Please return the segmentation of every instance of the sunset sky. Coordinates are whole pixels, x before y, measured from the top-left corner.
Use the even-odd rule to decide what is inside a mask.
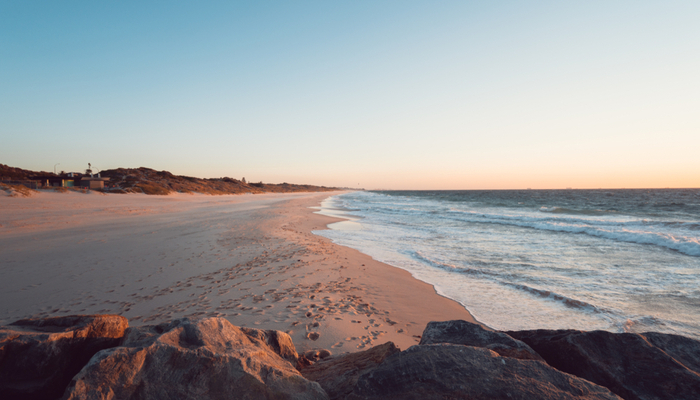
[[[89,162],[99,169],[142,166],[198,177],[230,177],[274,183],[285,182],[387,189],[434,189],[700,187],[700,1],[498,1],[403,1],[187,2],[4,1],[0,3],[0,163],[35,170],[82,171]]]

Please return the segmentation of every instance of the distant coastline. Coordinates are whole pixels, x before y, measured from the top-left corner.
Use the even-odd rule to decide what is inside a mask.
[[[120,168],[102,171],[95,173],[88,169],[85,173],[69,172],[56,173],[31,171],[0,164],[0,185],[17,188],[17,184],[32,189],[55,189],[61,191],[75,189],[89,189],[98,190],[108,193],[142,193],[150,195],[167,195],[171,193],[199,193],[215,195],[234,194],[242,194],[308,192],[316,192],[335,191],[343,188],[287,183],[275,184],[259,182],[255,183],[228,177],[214,178],[200,178],[173,174],[167,171],[157,171],[153,169],[144,167],[136,168]],[[94,187],[84,182],[93,180],[100,178],[100,187]]]

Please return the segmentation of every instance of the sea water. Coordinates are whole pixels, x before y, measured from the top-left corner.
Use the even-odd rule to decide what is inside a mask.
[[[480,321],[497,330],[546,329],[599,329],[617,332],[637,332],[654,331],[679,334],[700,339],[700,189],[654,189],[647,190],[401,191],[359,191],[331,197],[323,202],[321,213],[343,217],[349,221],[328,225],[332,229],[314,232],[340,244],[354,248],[380,261],[409,271],[414,277],[433,285],[438,293],[462,304]]]

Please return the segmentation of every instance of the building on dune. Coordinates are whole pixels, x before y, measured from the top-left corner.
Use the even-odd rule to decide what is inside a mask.
[[[20,184],[32,189],[36,189],[62,187],[68,187],[66,188],[77,187],[87,189],[99,190],[104,189],[105,185],[110,179],[106,177],[100,177],[99,173],[97,174],[88,173],[86,174],[70,172],[71,173],[51,174],[41,174],[29,176],[25,179],[19,180],[9,180],[3,179],[0,182],[12,184]]]

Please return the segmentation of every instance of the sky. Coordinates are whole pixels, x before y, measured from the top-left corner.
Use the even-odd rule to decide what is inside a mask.
[[[98,170],[145,167],[204,178],[230,177],[272,183],[283,182],[376,189],[483,189],[700,187],[700,2],[696,1],[310,1],[222,2],[148,1],[7,1],[0,2],[0,163],[31,170],[82,171],[89,162]]]

